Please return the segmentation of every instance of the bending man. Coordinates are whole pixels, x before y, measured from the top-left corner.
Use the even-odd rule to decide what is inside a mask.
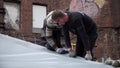
[[[63,26],[64,34],[67,46],[71,46],[71,44],[69,35],[69,31],[77,35],[76,48],[76,55],[83,57],[87,58],[85,59],[91,59],[92,61],[93,57],[93,48],[95,44],[95,40],[96,40],[98,35],[97,32],[97,27],[95,23],[90,17],[83,13],[77,12],[64,12],[60,10],[55,10],[52,14],[52,19],[60,25]]]

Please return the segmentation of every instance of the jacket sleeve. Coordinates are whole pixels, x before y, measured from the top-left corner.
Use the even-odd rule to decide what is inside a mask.
[[[55,43],[53,39],[54,38],[48,37],[46,39],[50,46],[55,50],[58,48]]]
[[[82,20],[78,20],[74,23],[76,23],[75,27],[76,25],[76,30],[77,36],[79,39],[80,37],[82,41],[86,51],[90,50],[90,43],[88,35],[87,35],[85,27]]]
[[[69,33],[68,27],[69,26],[65,25],[63,27],[63,32],[66,44],[68,48],[71,48],[71,43]]]

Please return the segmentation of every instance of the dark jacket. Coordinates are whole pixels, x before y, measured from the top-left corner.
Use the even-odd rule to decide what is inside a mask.
[[[63,27],[64,34],[65,36],[66,44],[70,47],[71,47],[70,42],[69,31],[70,31],[75,34],[76,34],[78,38],[79,36],[81,40],[86,49],[86,50],[90,50],[90,45],[89,40],[90,42],[89,38],[95,35],[97,35],[97,27],[95,23],[90,17],[85,14],[78,12],[65,12],[68,14],[68,18],[69,18],[65,25]]]

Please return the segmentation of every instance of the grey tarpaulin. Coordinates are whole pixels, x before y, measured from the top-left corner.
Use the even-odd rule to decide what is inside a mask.
[[[112,66],[106,65],[102,63],[92,61],[88,61],[80,57],[74,58],[72,58],[67,55],[61,55],[51,51],[47,50],[46,48],[39,45],[38,45],[28,42],[21,40],[5,35],[0,34],[0,68],[113,68]]]

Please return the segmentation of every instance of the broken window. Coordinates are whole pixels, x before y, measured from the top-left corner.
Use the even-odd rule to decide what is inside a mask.
[[[17,31],[19,31],[19,24],[20,16],[19,18],[20,14],[20,9],[19,4],[15,3],[4,2],[5,14],[4,18],[5,26],[6,29],[13,29]]]

